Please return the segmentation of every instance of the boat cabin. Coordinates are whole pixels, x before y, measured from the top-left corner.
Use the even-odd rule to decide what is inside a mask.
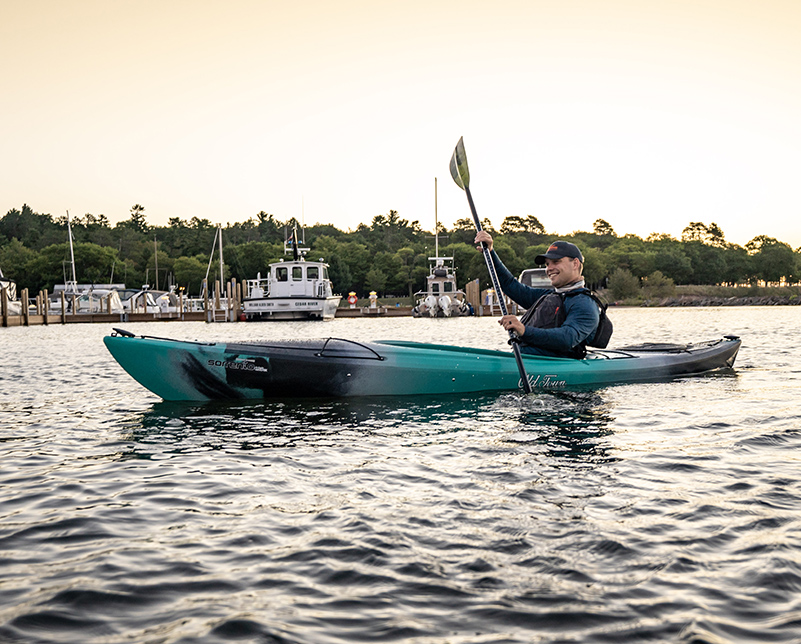
[[[243,298],[243,311],[247,320],[284,319],[305,319],[309,318],[332,319],[341,299],[341,295],[335,295],[328,271],[328,265],[322,261],[307,261],[301,257],[288,261],[282,260],[269,265],[269,271],[265,279],[259,273],[256,278],[245,282],[245,294]]]
[[[453,265],[454,257],[429,257],[430,265],[430,272],[426,279],[426,290],[415,293],[416,303],[412,310],[413,317],[447,317],[469,315],[473,313],[472,307],[467,303],[465,293],[458,289]]]
[[[246,299],[266,297],[327,297],[332,295],[332,290],[328,272],[328,265],[322,262],[308,262],[304,260],[282,262],[270,264],[269,271],[267,278],[262,278],[260,272],[255,280],[247,280],[247,292]]]

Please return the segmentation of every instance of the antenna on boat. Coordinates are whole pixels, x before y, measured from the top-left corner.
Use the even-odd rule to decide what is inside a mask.
[[[291,240],[293,255],[293,260],[298,261],[300,257],[300,253],[297,235],[297,223],[295,223],[293,227],[292,235]]]
[[[437,179],[435,176],[434,183],[434,196],[435,198],[434,203],[435,225],[434,229],[435,245],[435,253],[436,257],[439,257],[438,244],[438,224],[437,201]]]
[[[302,243],[305,247],[305,199],[303,195],[302,196],[301,222]]]

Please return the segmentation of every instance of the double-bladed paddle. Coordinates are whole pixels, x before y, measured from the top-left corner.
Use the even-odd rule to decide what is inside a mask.
[[[465,191],[477,233],[483,229],[478,217],[469,186],[470,176],[462,137],[457,144],[450,162],[450,172],[456,184]],[[508,314],[502,290],[500,286],[494,264],[486,244],[481,242],[483,256],[495,291],[498,297],[501,311],[504,316]],[[531,393],[531,386],[526,373],[517,339],[517,335],[513,330],[509,330],[509,334],[513,351],[520,376],[520,382],[525,393]]]

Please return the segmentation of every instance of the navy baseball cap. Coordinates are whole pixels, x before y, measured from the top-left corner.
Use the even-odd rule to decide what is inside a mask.
[[[536,264],[544,264],[546,259],[556,260],[564,257],[575,258],[584,264],[584,259],[578,247],[574,244],[564,241],[554,241],[549,247],[545,253],[535,257]]]

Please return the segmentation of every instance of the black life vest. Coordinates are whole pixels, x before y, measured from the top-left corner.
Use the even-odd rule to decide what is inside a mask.
[[[555,292],[547,293],[539,298],[530,309],[525,312],[521,318],[521,322],[526,326],[545,329],[560,327],[566,319],[565,298],[583,294],[589,296],[599,306],[599,323],[594,334],[569,351],[561,353],[567,357],[580,359],[586,356],[586,346],[603,348],[607,346],[613,330],[612,324],[606,314],[607,304],[601,300],[591,291],[585,288],[581,288],[559,293]]]

